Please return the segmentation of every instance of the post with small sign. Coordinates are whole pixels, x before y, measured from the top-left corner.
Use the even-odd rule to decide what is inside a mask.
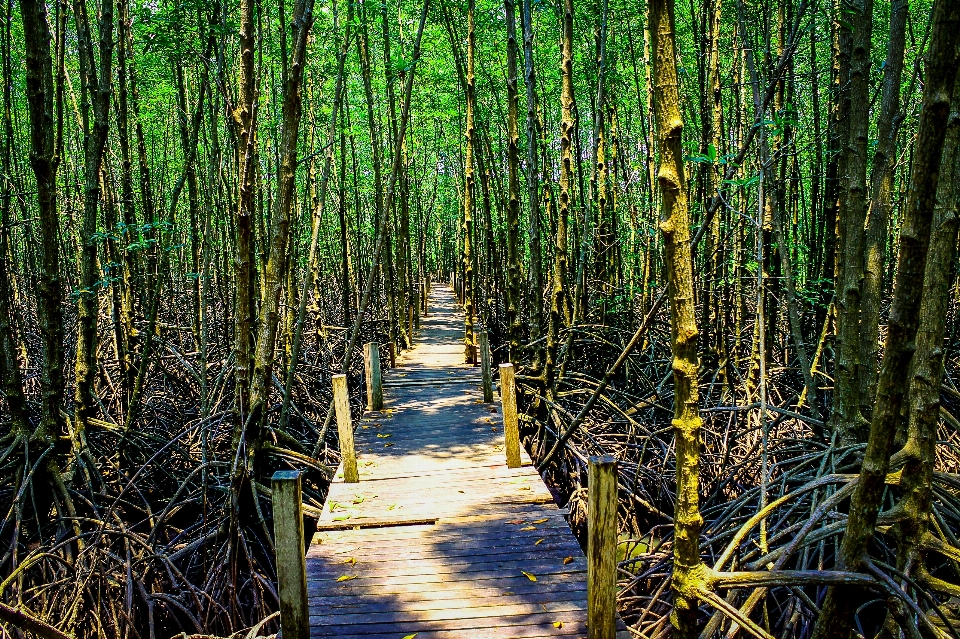
[[[508,468],[519,468],[521,464],[517,407],[516,398],[515,375],[513,363],[505,363],[499,365],[500,377],[500,391],[502,407],[506,459]]]
[[[587,576],[587,597],[588,601],[587,622],[588,639],[616,639],[616,604],[617,484],[616,459],[609,455],[589,457],[588,471],[587,557],[588,561]]]
[[[300,471],[276,471],[272,477],[272,492],[276,563],[279,590],[281,631],[284,639],[309,639],[310,633],[303,523],[301,477]]]

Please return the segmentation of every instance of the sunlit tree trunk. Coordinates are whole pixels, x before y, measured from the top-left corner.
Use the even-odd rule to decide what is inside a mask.
[[[475,24],[474,20],[475,4],[474,0],[468,0],[466,70],[466,126],[465,133],[466,141],[464,159],[463,220],[462,228],[463,238],[463,289],[465,362],[470,363],[474,362],[474,347],[475,343],[473,322],[475,307],[473,296],[474,260],[472,253],[473,217],[473,198],[475,181],[474,166],[474,158],[476,141],[475,120],[475,77],[474,70]]]
[[[660,163],[657,175],[661,198],[660,229],[663,235],[671,314],[674,391],[674,413],[673,424],[675,432],[677,489],[674,514],[673,573],[671,582],[674,594],[674,609],[670,618],[678,637],[685,639],[697,636],[697,591],[703,587],[705,576],[699,550],[699,534],[703,521],[699,509],[699,434],[701,422],[698,405],[697,373],[698,369],[697,334],[693,288],[693,268],[690,244],[690,226],[681,134],[683,127],[680,105],[676,61],[674,5],[672,0],[651,0],[650,5],[650,33],[653,56],[654,90],[654,106]]]
[[[572,49],[574,8],[572,0],[564,0],[563,9],[561,51],[561,128],[560,151],[560,190],[556,212],[555,246],[549,323],[546,346],[545,381],[550,393],[555,383],[554,377],[558,363],[559,335],[560,330],[571,323],[570,299],[567,284],[568,258],[568,221],[572,203],[573,177],[573,130],[575,125],[573,113],[573,53]],[[548,198],[548,210],[552,203]]]

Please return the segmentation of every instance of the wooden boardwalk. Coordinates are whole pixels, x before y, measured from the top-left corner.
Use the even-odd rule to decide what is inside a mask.
[[[481,404],[480,369],[463,364],[462,317],[450,288],[436,284],[418,343],[384,377],[385,410],[366,414],[356,432],[360,484],[344,484],[340,470],[332,486],[306,559],[312,638],[331,637],[444,639],[458,637],[482,639],[586,636],[586,560],[564,517],[524,451],[522,468],[508,469],[505,463],[500,404]]]

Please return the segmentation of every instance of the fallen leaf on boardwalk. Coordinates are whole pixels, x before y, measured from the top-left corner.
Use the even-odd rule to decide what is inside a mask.
[[[491,431],[496,432],[498,429],[496,427],[492,427],[491,430]]]
[[[412,639],[418,635],[420,633],[414,633],[405,636],[401,639]]]
[[[527,577],[531,582],[536,582],[538,578],[534,575],[525,571],[521,571],[523,575]]]
[[[541,544],[544,540],[544,538],[541,538],[537,540],[534,545],[536,546]]]
[[[572,556],[568,556],[563,559],[563,564],[566,565],[573,562],[573,558]]]
[[[542,519],[535,520],[530,523],[534,524],[541,524],[545,523],[550,520],[548,519],[550,518],[540,518]]]
[[[525,520],[518,519],[516,520],[512,520],[505,523],[507,523],[513,525],[517,525],[525,523]]]
[[[395,504],[390,505],[387,510],[393,510],[401,507],[400,505],[395,503]]]
[[[377,438],[388,438],[392,436],[392,434],[390,433],[378,433],[377,436]]]
[[[361,428],[365,429],[369,429],[369,426],[367,425],[362,425]]]
[[[359,576],[355,575],[341,575],[341,576],[337,578],[337,582],[343,582],[355,579]]]
[[[557,621],[553,623],[554,627],[559,629],[563,627],[563,622],[559,621]]]
[[[386,448],[394,446],[394,443],[385,443],[384,446]]]
[[[465,494],[465,491],[461,490],[458,490],[458,493]]]
[[[524,527],[519,529],[522,531],[532,531],[537,530],[535,526],[526,526]]]
[[[346,515],[342,515],[334,517],[333,516],[333,521],[341,521],[349,519],[352,516],[348,514]]]
[[[342,563],[348,564],[355,565],[357,561],[355,557],[349,557],[349,558],[343,561]]]
[[[532,489],[528,486],[524,486],[522,487],[521,487],[517,490],[530,490]]]
[[[363,464],[366,466],[376,466],[376,463],[372,461],[368,461]]]

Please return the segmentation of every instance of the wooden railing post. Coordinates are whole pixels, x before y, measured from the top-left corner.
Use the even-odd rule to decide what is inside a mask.
[[[397,349],[396,342],[392,341],[389,346],[390,346],[390,354],[389,352],[390,366],[391,368],[395,368],[396,366]]]
[[[598,457],[590,457],[588,467],[587,562],[587,592],[588,604],[587,621],[588,639],[616,639],[616,606],[617,484],[616,460],[611,456],[606,455]]]
[[[505,363],[499,365],[500,377],[500,391],[502,407],[506,459],[508,468],[518,468],[521,464],[518,422],[514,368],[512,363]]]
[[[412,346],[414,335],[414,308],[412,304],[408,306],[408,334],[409,346]]]
[[[307,591],[301,483],[300,471],[276,471],[272,477],[272,492],[276,563],[279,591],[281,627],[283,639],[310,639],[309,613]]]
[[[375,341],[365,344],[364,351],[366,384],[367,388],[367,409],[373,411],[380,411],[383,407],[383,395],[379,356],[379,346]]]
[[[423,281],[422,306],[422,313],[423,317],[428,317],[428,299],[429,297],[430,279],[428,274]]]
[[[347,384],[347,379],[346,375],[341,374],[332,376],[332,384],[343,469],[344,483],[355,483],[359,481],[354,441],[354,436]]]
[[[489,345],[489,337],[487,331],[482,331],[478,334],[480,353],[482,378],[483,400],[484,403],[491,403],[493,399],[492,377],[491,370],[491,355]]]

